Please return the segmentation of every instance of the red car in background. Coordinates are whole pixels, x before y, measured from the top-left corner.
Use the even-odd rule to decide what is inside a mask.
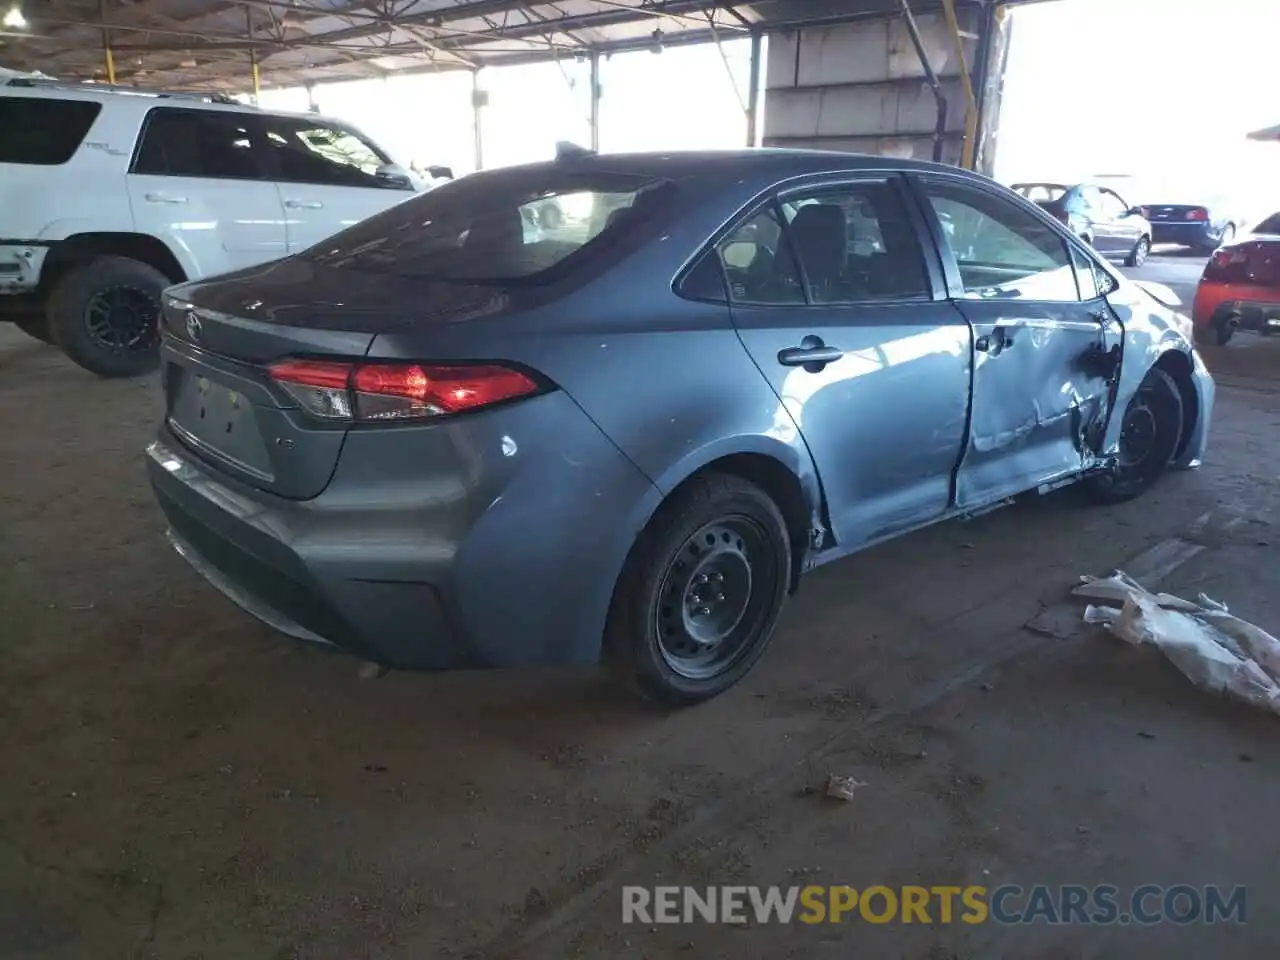
[[[1265,334],[1280,332],[1280,212],[1261,221],[1251,233],[1216,250],[1206,266],[1196,293],[1193,310],[1196,339],[1204,344],[1225,345],[1237,330],[1249,330]]]

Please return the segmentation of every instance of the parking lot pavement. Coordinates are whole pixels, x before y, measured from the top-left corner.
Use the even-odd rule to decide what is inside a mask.
[[[926,957],[1205,955],[1261,957],[1280,935],[1280,921],[1268,902],[1280,840],[1269,826],[1280,767],[1273,719],[1201,694],[1150,651],[1127,650],[1062,616],[1046,635],[1024,625],[1061,603],[1080,573],[1105,573],[1176,535],[1206,548],[1154,587],[1215,595],[1265,628],[1280,630],[1280,603],[1272,588],[1280,504],[1274,441],[1280,417],[1280,344],[1243,336],[1205,359],[1222,376],[1213,446],[1202,470],[1172,475],[1144,500],[1112,509],[1082,508],[1067,494],[926,530],[814,572],[789,607],[773,646],[743,685],[704,707],[668,713],[632,701],[591,669],[410,675],[360,681],[354,661],[280,639],[206,587],[163,545],[161,521],[146,489],[140,454],[160,407],[153,381],[96,381],[21,334],[0,331],[0,534],[0,940],[3,957],[630,957],[705,956]],[[869,926],[796,927],[622,926],[621,884],[1129,884],[1248,884],[1249,924],[1223,927]],[[849,804],[823,801],[814,791],[833,772],[866,782]]]
[[[1123,273],[1132,279],[1140,279],[1158,282],[1170,287],[1180,298],[1186,306],[1188,313],[1194,297],[1195,290],[1207,260],[1204,255],[1174,247],[1163,246],[1157,248],[1141,268],[1121,268]]]

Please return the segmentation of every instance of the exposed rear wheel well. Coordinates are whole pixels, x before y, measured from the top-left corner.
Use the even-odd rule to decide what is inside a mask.
[[[1188,356],[1179,350],[1169,350],[1155,362],[1155,368],[1162,370],[1172,378],[1178,389],[1182,399],[1183,417],[1182,433],[1179,439],[1174,458],[1179,459],[1184,453],[1199,419],[1198,395],[1194,385],[1192,362]]]
[[[38,291],[41,296],[46,296],[60,278],[73,268],[100,256],[119,256],[143,262],[159,271],[174,284],[188,279],[173,253],[157,238],[145,234],[105,232],[78,234],[57,243],[50,250],[42,267]]]
[[[726,456],[707,464],[680,485],[708,473],[718,473],[736,476],[755,484],[771,497],[782,513],[790,535],[792,556],[792,581],[789,587],[792,591],[796,589],[810,543],[811,529],[811,512],[799,478],[779,460],[764,454],[742,453]]]

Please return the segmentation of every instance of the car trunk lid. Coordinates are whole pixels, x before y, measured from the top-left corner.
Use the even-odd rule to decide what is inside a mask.
[[[1217,283],[1227,283],[1280,289],[1280,238],[1253,237],[1218,249],[1206,265],[1203,276],[1205,280]]]
[[[298,260],[288,260],[206,281],[173,288],[165,296],[163,370],[167,424],[178,440],[202,459],[239,480],[284,497],[305,500],[320,494],[333,474],[351,421],[326,421],[308,415],[295,395],[273,380],[270,366],[289,358],[348,361],[364,358],[375,336],[416,324],[448,321],[500,311],[503,301],[500,290],[472,285],[401,280],[338,269]]]

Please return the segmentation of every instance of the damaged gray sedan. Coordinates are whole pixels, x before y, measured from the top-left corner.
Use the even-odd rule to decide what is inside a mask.
[[[1195,467],[1204,453],[1215,388],[1191,342],[1189,321],[1125,279],[1040,209],[984,178],[950,168],[881,158],[785,151],[600,157],[575,150],[552,163],[475,174],[408,201],[286,260],[169,290],[165,305],[163,361],[167,412],[148,465],[176,549],[216,587],[283,633],[334,645],[390,667],[432,669],[613,660],[648,695],[679,704],[708,698],[736,683],[760,657],[801,572],[913,529],[1077,482],[1103,503],[1138,497],[1170,467]],[[553,200],[577,213],[554,228],[526,230],[526,208]]]

